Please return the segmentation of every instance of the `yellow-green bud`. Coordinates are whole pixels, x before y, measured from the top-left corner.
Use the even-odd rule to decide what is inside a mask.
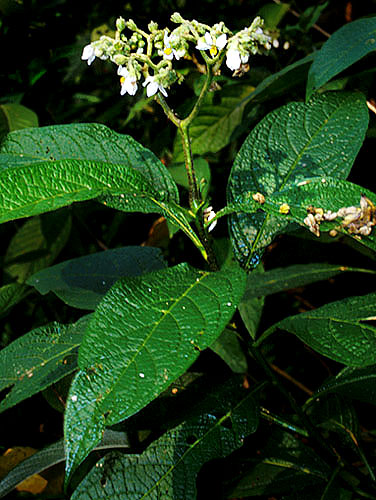
[[[119,32],[121,32],[125,29],[126,25],[125,20],[121,17],[119,17],[116,21],[116,27]]]
[[[121,54],[115,54],[112,59],[115,64],[122,66],[126,63],[127,59],[127,57]]]
[[[148,24],[148,28],[150,32],[150,33],[154,32],[158,30],[158,24],[156,22],[152,21]]]

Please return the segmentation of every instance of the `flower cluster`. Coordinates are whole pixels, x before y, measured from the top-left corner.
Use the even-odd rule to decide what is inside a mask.
[[[148,98],[158,93],[167,97],[167,88],[177,81],[182,82],[183,76],[174,70],[172,66],[174,60],[179,60],[183,58],[191,59],[189,52],[191,43],[195,44],[195,48],[200,51],[207,65],[212,65],[217,71],[226,56],[226,67],[236,72],[247,63],[251,54],[258,54],[263,48],[270,48],[271,38],[262,30],[263,22],[261,18],[257,17],[250,26],[234,34],[221,22],[211,27],[195,20],[189,21],[183,19],[179,13],[174,13],[170,19],[179,26],[171,32],[168,28],[160,29],[156,23],[150,22],[148,26],[148,33],[138,28],[133,20],[126,21],[121,17],[117,19],[115,37],[104,36],[84,47],[82,57],[90,66],[96,57],[103,60],[109,59],[118,66],[117,73],[120,78],[120,94],[135,95],[139,87],[140,79],[145,78],[141,86],[145,87]],[[128,39],[123,33],[126,28],[133,33]],[[160,58],[159,63],[155,61],[156,57]]]

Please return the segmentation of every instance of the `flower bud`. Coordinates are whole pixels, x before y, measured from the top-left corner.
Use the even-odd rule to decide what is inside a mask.
[[[118,65],[118,66],[122,66],[126,63],[127,59],[127,57],[121,54],[115,54],[112,59],[114,63]]]
[[[176,12],[172,14],[170,19],[171,19],[172,22],[177,23],[183,23],[184,21],[184,20],[180,14],[181,13]]]
[[[129,19],[126,23],[126,27],[132,31],[133,31],[137,30],[137,26],[135,22],[131,19]]]
[[[158,24],[156,22],[152,21],[148,24],[148,28],[150,32],[151,33],[152,33],[158,30]]]
[[[121,32],[125,29],[126,25],[125,20],[121,17],[119,17],[116,21],[116,27],[119,32]]]

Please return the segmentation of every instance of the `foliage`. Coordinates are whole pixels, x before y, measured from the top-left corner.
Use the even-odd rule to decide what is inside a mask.
[[[9,59],[0,106],[0,229],[3,245],[0,296],[1,339],[0,374],[3,451],[20,443],[40,450],[9,471],[5,452],[1,463],[0,498],[17,488],[36,491],[21,482],[36,474],[44,474],[48,482],[37,498],[162,498],[166,499],[225,498],[341,499],[376,498],[373,409],[375,404],[375,307],[376,197],[368,163],[375,136],[375,105],[370,92],[375,79],[376,17],[371,7],[352,14],[350,1],[345,13],[331,0],[312,6],[308,1],[298,14],[293,4],[255,2],[254,11],[236,0],[210,8],[211,0],[192,6],[183,2],[180,15],[173,1],[157,5],[146,0],[136,7],[126,6],[134,19],[114,18],[118,4],[91,2],[80,23],[66,15],[76,9],[72,2],[0,2],[0,35],[15,55],[18,30],[23,52]],[[52,58],[29,35],[41,25],[55,29],[60,18],[73,28],[56,39],[50,30]],[[26,50],[26,39],[32,39],[40,51]],[[37,422],[45,437],[31,428]],[[163,27],[172,11],[171,26]],[[81,27],[87,22],[92,35]]]

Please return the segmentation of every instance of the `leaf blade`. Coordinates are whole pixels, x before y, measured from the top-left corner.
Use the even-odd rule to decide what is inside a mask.
[[[81,369],[72,384],[65,417],[65,434],[67,442],[67,478],[98,441],[105,425],[111,425],[133,414],[153,399],[186,370],[198,356],[201,349],[208,347],[219,335],[232,315],[244,289],[245,279],[243,272],[237,268],[211,273],[196,270],[186,265],[179,265],[173,268],[152,273],[149,278],[129,278],[119,281],[109,292],[97,308],[80,351],[79,364]],[[107,325],[104,337],[104,321]]]
[[[346,177],[349,173],[353,162],[362,144],[368,124],[368,110],[363,96],[352,93],[333,93],[316,96],[307,103],[290,103],[267,115],[250,134],[239,151],[231,171],[227,191],[227,199],[230,204],[239,196],[248,191],[259,192],[267,196],[307,177],[327,175],[340,178]],[[271,241],[271,236],[287,227],[282,218],[257,214],[250,216],[240,214],[231,216],[229,224],[235,256],[242,265],[249,267],[253,261]]]

